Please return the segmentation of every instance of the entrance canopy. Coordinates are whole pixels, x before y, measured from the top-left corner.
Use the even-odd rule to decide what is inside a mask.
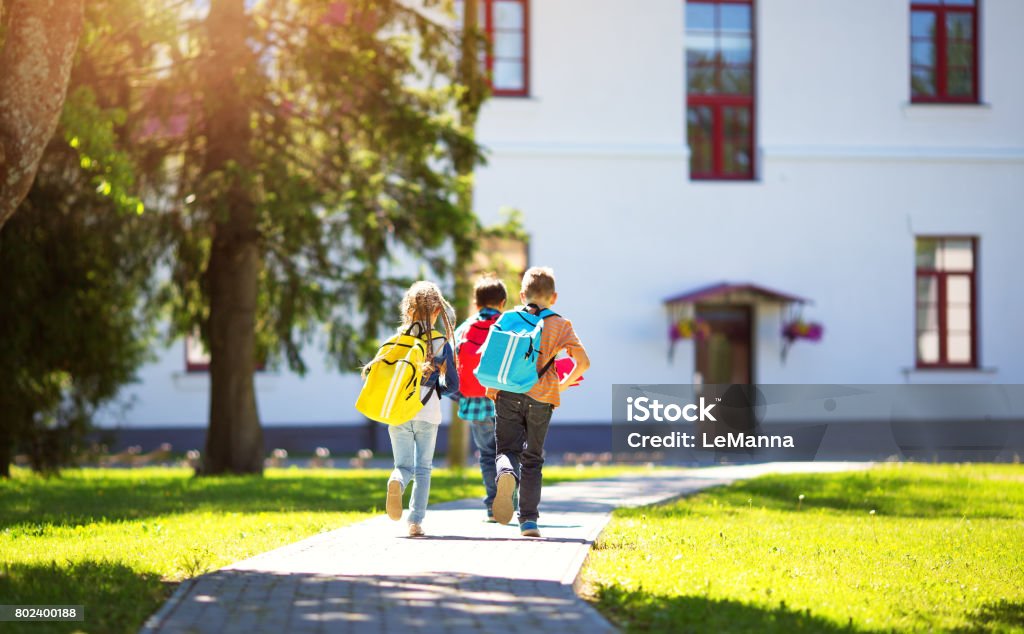
[[[671,307],[703,302],[738,303],[746,303],[758,301],[766,301],[784,304],[802,304],[811,303],[807,299],[794,295],[778,291],[750,283],[736,283],[722,282],[692,290],[664,299],[665,305]]]

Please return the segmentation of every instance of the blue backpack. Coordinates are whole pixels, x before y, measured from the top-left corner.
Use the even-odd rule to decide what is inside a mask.
[[[480,350],[480,362],[474,373],[482,386],[498,390],[516,393],[528,392],[553,363],[554,357],[539,372],[537,368],[544,319],[557,314],[548,309],[540,310],[536,305],[531,304],[525,308],[504,312],[490,330],[486,340]]]

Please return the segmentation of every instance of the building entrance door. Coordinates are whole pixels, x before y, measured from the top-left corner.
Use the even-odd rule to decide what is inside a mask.
[[[753,349],[752,342],[752,307],[748,305],[707,305],[697,304],[696,309],[696,317],[710,325],[710,336],[696,342],[696,369],[701,375],[704,384],[752,384]]]

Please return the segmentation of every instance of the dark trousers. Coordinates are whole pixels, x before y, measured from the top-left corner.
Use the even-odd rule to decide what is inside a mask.
[[[505,473],[511,473],[516,476],[519,483],[519,522],[536,521],[539,516],[538,508],[541,496],[543,453],[543,447],[554,407],[525,395],[501,391],[496,398],[496,464],[498,477]]]

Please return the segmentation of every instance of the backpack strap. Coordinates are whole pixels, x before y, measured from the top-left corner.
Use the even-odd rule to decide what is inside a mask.
[[[428,402],[433,396],[435,394],[439,394],[439,380],[429,392],[421,399],[421,403],[425,406]]]
[[[541,309],[536,303],[529,303],[524,308],[524,312],[527,312],[535,316],[539,316],[543,319],[553,316],[557,316],[559,315],[549,308]]]
[[[553,365],[556,359],[557,354],[551,358],[538,373],[538,379],[544,375]]]
[[[410,336],[414,336],[422,339],[427,332],[427,331],[423,324],[419,321],[415,321],[407,328],[404,334]],[[414,329],[416,329],[416,334],[412,334]]]
[[[539,317],[543,320],[549,317],[556,316],[560,316],[549,308],[541,309],[537,304],[531,303],[526,305],[526,311]],[[538,373],[538,378],[542,377],[552,366],[556,360],[557,352],[543,367]]]

